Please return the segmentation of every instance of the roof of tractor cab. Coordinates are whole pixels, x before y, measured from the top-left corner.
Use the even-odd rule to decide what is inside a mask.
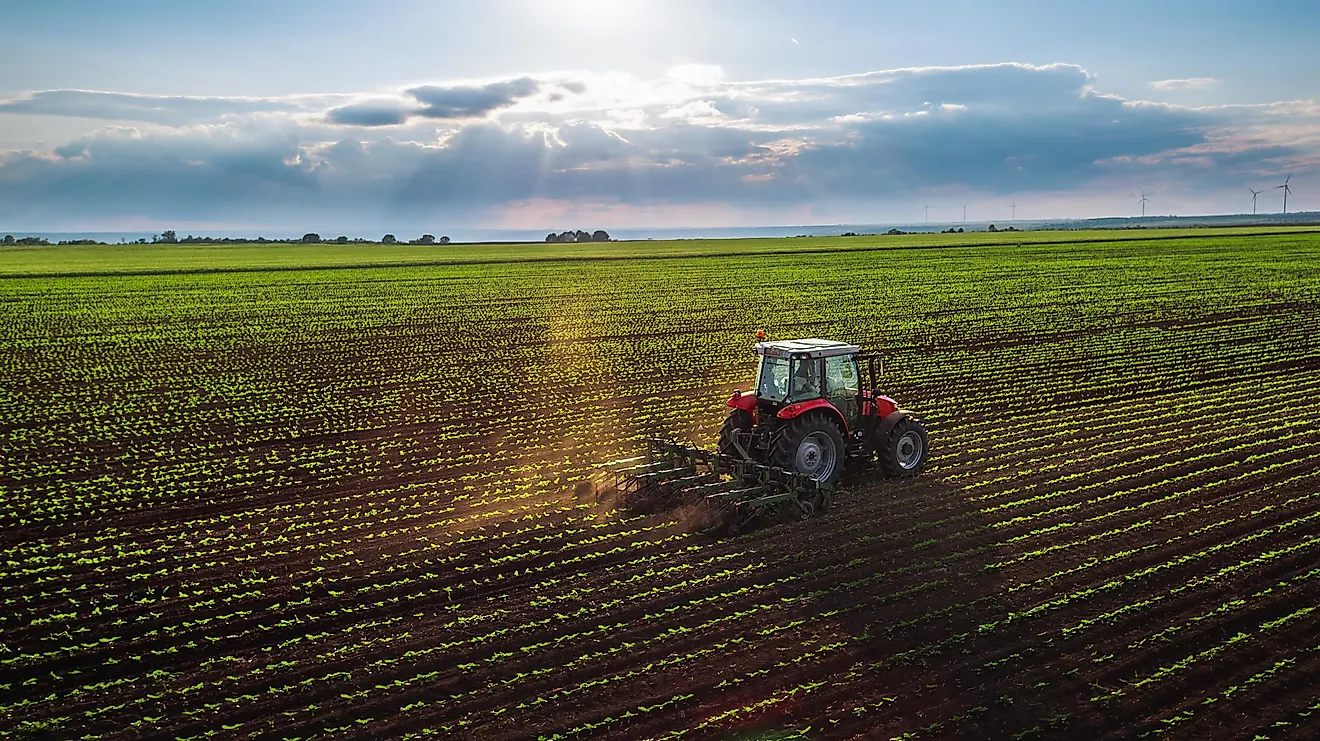
[[[805,356],[813,358],[831,357],[845,355],[851,355],[860,352],[860,347],[841,342],[814,338],[803,339],[762,342],[755,344],[755,352],[759,355],[774,357],[798,357]]]

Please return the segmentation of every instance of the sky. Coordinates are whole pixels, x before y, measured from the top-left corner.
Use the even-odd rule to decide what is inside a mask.
[[[1144,192],[1149,214],[1250,213],[1254,188],[1261,213],[1281,210],[1284,178],[1290,178],[1289,211],[1320,208],[1320,55],[1314,50],[1320,3],[1297,1],[930,2],[734,0],[285,0],[118,0],[0,0],[0,228],[47,231],[296,230],[360,233],[457,228],[542,229],[922,222],[978,221],[1136,215]]]

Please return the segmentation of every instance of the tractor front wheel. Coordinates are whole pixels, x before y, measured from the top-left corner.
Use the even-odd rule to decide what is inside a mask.
[[[834,485],[839,480],[844,463],[845,445],[841,431],[835,423],[819,413],[810,413],[795,418],[788,422],[780,433],[775,445],[773,460],[776,466],[805,475],[823,484]]]
[[[890,431],[887,437],[879,445],[877,451],[880,466],[889,477],[916,476],[923,468],[928,456],[929,440],[924,426],[919,419],[910,416],[900,420]]]

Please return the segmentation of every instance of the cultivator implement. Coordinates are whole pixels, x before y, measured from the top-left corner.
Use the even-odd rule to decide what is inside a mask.
[[[646,455],[606,463],[602,467],[605,483],[616,491],[625,506],[638,511],[652,511],[687,507],[695,527],[737,533],[760,519],[807,519],[830,509],[832,487],[803,474],[681,444],[672,440],[656,438],[649,440]]]

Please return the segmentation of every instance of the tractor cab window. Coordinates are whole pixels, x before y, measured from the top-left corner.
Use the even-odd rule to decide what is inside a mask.
[[[839,410],[850,428],[856,425],[860,420],[861,404],[859,375],[855,358],[851,356],[828,357],[825,362],[826,386],[826,394],[831,403]]]
[[[762,356],[758,373],[757,398],[773,402],[793,402],[817,398],[821,398],[820,359],[791,359]]]
[[[859,379],[855,360],[850,356],[839,356],[826,359],[826,375],[828,396],[832,397],[841,396],[856,396],[859,391]]]
[[[758,381],[757,396],[761,399],[774,402],[783,402],[787,397],[790,366],[788,359],[762,356],[758,373]]]
[[[804,358],[792,360],[791,388],[790,401],[802,401],[821,397],[820,360]]]

